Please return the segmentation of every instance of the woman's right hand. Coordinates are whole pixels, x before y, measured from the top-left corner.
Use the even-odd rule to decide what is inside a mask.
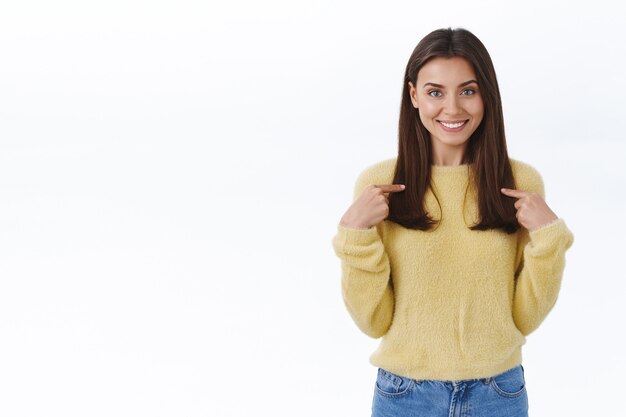
[[[345,213],[341,219],[340,224],[346,227],[362,229],[368,229],[376,225],[389,216],[389,206],[388,194],[392,192],[399,192],[404,191],[404,185],[400,184],[387,184],[377,185],[371,184],[366,186],[361,194],[353,203]]]

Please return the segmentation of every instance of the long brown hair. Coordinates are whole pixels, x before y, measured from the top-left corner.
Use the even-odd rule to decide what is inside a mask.
[[[430,59],[436,57],[463,57],[473,65],[484,105],[484,114],[481,123],[469,139],[462,163],[470,165],[469,177],[476,190],[477,205],[480,221],[469,228],[473,230],[501,229],[508,233],[515,233],[519,228],[513,199],[500,193],[502,187],[515,188],[513,176],[506,145],[501,98],[495,71],[490,57],[485,47],[475,35],[463,28],[435,30],[422,39],[411,54],[405,72],[399,121],[398,150],[393,183],[405,184],[406,188],[402,193],[389,193],[389,214],[387,219],[410,229],[430,230],[437,221],[430,218],[425,206],[424,197],[430,184],[432,160],[430,134],[421,121],[417,109],[413,107],[410,97],[409,80],[415,86],[419,70]]]

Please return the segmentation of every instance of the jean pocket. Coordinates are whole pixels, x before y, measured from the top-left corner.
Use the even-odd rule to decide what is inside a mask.
[[[383,396],[392,397],[399,397],[408,394],[413,388],[415,383],[414,379],[398,375],[379,367],[376,382],[376,391]]]
[[[500,395],[508,398],[517,397],[523,394],[526,390],[526,386],[523,368],[521,364],[513,368],[490,378],[490,386]]]

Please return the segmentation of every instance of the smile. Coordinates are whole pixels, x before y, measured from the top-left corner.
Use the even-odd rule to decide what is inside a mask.
[[[451,129],[457,128],[463,125],[468,121],[466,119],[465,121],[457,122],[446,122],[438,121],[439,123],[448,128],[453,128]]]
[[[438,122],[444,131],[449,132],[460,132],[464,128],[468,121],[468,120],[461,121],[457,121],[443,122],[438,120],[437,122]]]

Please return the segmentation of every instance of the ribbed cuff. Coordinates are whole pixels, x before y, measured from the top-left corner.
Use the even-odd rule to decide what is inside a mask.
[[[562,244],[566,249],[570,247],[573,241],[573,235],[562,218],[557,218],[557,219],[547,224],[542,226],[538,229],[529,232],[530,244],[534,253],[537,254],[548,251],[556,245]]]
[[[342,246],[349,245],[367,245],[372,243],[381,237],[378,234],[376,225],[366,229],[347,227],[338,223],[337,228],[337,235],[336,237],[338,242],[342,242]]]

